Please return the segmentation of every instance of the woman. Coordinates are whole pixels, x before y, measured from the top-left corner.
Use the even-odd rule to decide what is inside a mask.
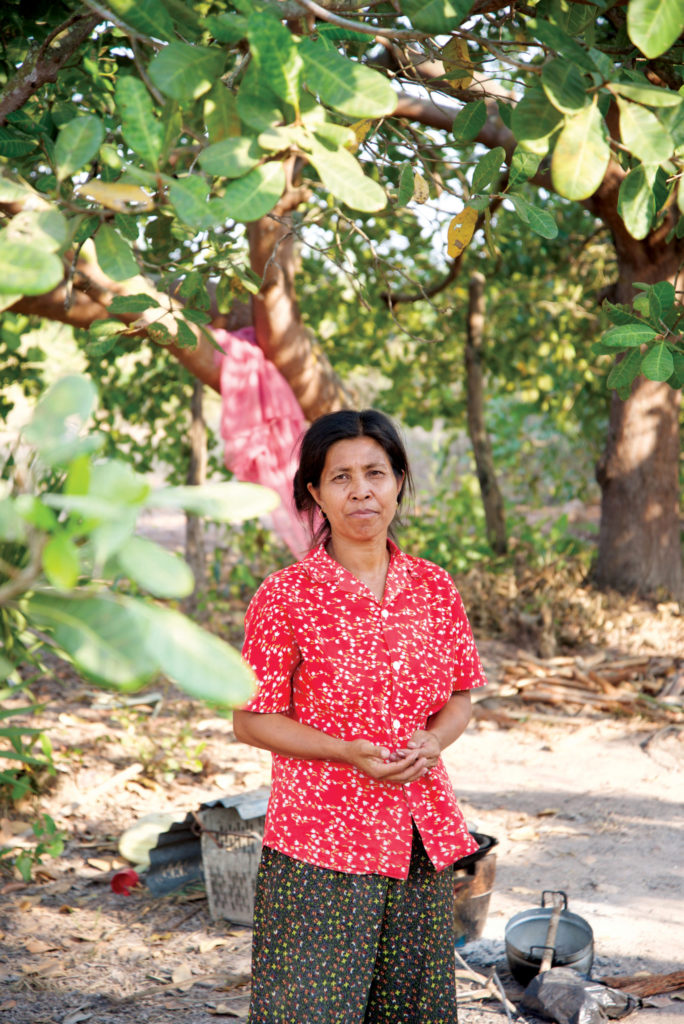
[[[432,563],[403,554],[388,536],[398,507],[412,483],[405,448],[391,421],[379,411],[331,413],[314,422],[303,438],[294,486],[295,504],[313,526],[321,515],[313,549],[304,560],[270,576],[261,586],[247,611],[244,656],[254,669],[259,686],[255,697],[233,716],[236,738],[273,752],[272,785],[256,892],[250,1024],[455,1024],[457,1017],[454,978],[453,887],[449,865],[478,847],[465,826],[440,755],[464,731],[470,716],[470,688],[486,683],[461,601],[449,574]]]

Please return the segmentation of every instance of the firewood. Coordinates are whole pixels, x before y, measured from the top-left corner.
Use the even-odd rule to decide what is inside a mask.
[[[612,988],[623,990],[642,997],[673,992],[684,988],[684,969],[666,974],[609,976],[598,979],[600,983]]]

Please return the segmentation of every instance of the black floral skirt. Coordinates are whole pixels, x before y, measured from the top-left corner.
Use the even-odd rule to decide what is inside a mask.
[[[415,828],[408,879],[398,880],[379,875],[348,874],[307,864],[265,847],[257,879],[254,925],[251,1004],[248,1024],[457,1024],[454,966],[453,879],[451,868],[437,873],[429,860]]]

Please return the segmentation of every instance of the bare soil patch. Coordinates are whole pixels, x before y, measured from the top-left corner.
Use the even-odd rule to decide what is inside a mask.
[[[460,950],[467,963],[485,975],[495,968],[514,1004],[522,991],[507,972],[503,927],[515,912],[538,904],[543,889],[566,891],[570,908],[591,923],[595,940],[594,977],[680,970],[684,959],[684,814],[684,717],[679,679],[684,668],[684,621],[672,605],[649,607],[616,598],[612,605],[601,598],[602,623],[592,596],[581,621],[582,646],[573,648],[571,658],[643,659],[643,666],[615,686],[627,699],[613,702],[525,700],[523,690],[511,685],[511,665],[536,662],[554,676],[564,647],[540,653],[544,616],[518,622],[523,649],[510,628],[507,641],[483,640],[479,645],[492,683],[465,736],[448,752],[447,763],[468,822],[498,840],[496,878],[483,937]],[[63,857],[44,862],[29,885],[7,872],[0,876],[0,1020],[9,1024],[121,1024],[125,1022],[204,1024],[216,1019],[244,1019],[248,1002],[251,931],[225,922],[212,922],[201,886],[156,899],[144,885],[125,897],[109,887],[114,871],[128,865],[116,850],[120,834],[142,815],[159,810],[188,811],[213,798],[256,788],[269,782],[269,755],[236,743],[229,720],[171,690],[137,703],[96,691],[64,670],[35,688],[36,698],[47,703],[39,721],[54,742],[57,776],[38,797],[2,814],[0,845],[30,842],[30,824],[37,812],[48,812],[68,837]],[[461,1024],[498,1024],[507,1017],[498,1000],[469,998],[462,1003]],[[637,1013],[641,1021],[684,1022],[684,1002],[671,992]]]

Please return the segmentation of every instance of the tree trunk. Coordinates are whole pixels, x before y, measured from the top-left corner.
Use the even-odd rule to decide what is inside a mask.
[[[208,454],[206,425],[203,415],[203,392],[204,386],[200,380],[194,380],[191,404],[191,423],[189,432],[190,448],[190,457],[187,478],[188,485],[202,486],[206,481]],[[188,513],[186,517],[186,559],[195,576],[195,587],[192,594],[187,599],[185,608],[187,613],[194,613],[197,608],[197,595],[206,591],[206,558],[204,542],[204,523],[201,517]]]
[[[301,190],[289,189],[284,195],[272,213],[248,225],[248,236],[252,269],[264,281],[253,301],[253,321],[258,345],[289,383],[307,419],[313,421],[317,416],[352,405],[353,398],[337,376],[324,353],[302,321],[295,294],[295,250],[290,211],[301,201]]]
[[[485,421],[483,376],[481,362],[483,329],[485,312],[484,295],[485,277],[480,273],[472,273],[469,284],[469,299],[465,356],[468,431],[473,449],[484,509],[488,542],[496,554],[504,554],[507,550],[506,528],[503,501],[496,477],[492,448]]]
[[[680,425],[681,391],[640,377],[635,381],[630,398],[623,402],[612,393],[609,430],[605,449],[596,471],[602,494],[598,557],[593,576],[597,585],[649,597],[684,598],[684,576],[682,565],[679,474],[680,468]],[[670,228],[667,217],[664,225],[641,243],[619,234],[616,240],[620,275],[612,299],[623,303],[631,301],[634,293],[633,282],[651,283],[675,279],[681,258],[681,243],[677,240],[668,244],[659,236]]]
[[[681,393],[661,384],[638,378],[629,399],[623,403],[615,394],[611,401],[610,425],[606,448],[597,469],[597,478],[602,490],[601,516],[598,557],[594,574],[597,585],[646,596],[683,597],[683,585],[679,507],[679,416]]]

